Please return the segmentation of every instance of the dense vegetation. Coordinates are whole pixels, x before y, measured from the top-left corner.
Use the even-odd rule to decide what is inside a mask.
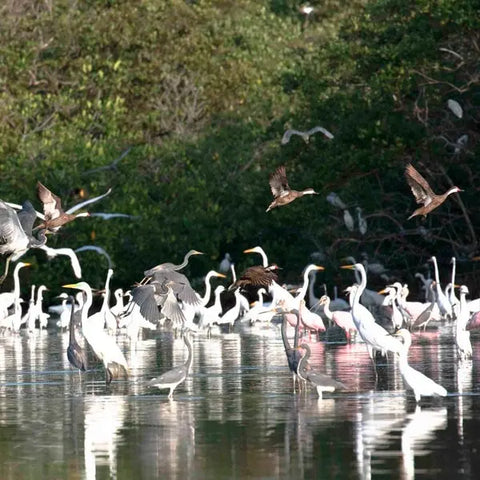
[[[331,0],[311,3],[317,9],[308,21],[298,12],[299,2],[287,0],[160,1],[156,0],[22,1],[4,3],[0,17],[0,198],[16,202],[34,198],[37,178],[62,197],[67,205],[79,200],[80,188],[90,197],[113,187],[113,193],[91,210],[128,213],[137,219],[79,219],[48,242],[52,246],[100,245],[110,253],[116,265],[114,281],[125,286],[141,278],[144,269],[165,260],[180,260],[190,247],[208,252],[205,258],[192,261],[193,275],[199,276],[216,265],[226,251],[243,263],[242,250],[260,244],[285,270],[285,277],[295,279],[314,251],[320,253],[330,282],[337,274],[341,257],[366,253],[379,260],[405,281],[435,252],[446,264],[452,254],[465,261],[477,253],[480,215],[476,194],[480,183],[476,160],[480,114],[479,70],[480,46],[478,2],[471,0],[387,0],[346,2]],[[454,183],[465,189],[423,221],[406,219],[416,205],[402,174],[407,161],[412,161],[440,194]],[[320,194],[265,213],[271,197],[267,176],[280,164],[285,164],[292,188],[314,187]],[[361,207],[369,225],[366,235],[347,231],[342,211],[325,201],[331,190],[337,192],[355,217],[355,206]],[[39,267],[32,272],[32,281],[56,284],[71,277],[70,268],[57,259],[45,267],[44,253],[37,252]],[[106,262],[93,253],[82,253],[81,259],[86,279],[99,286],[105,275]],[[315,134],[307,144],[298,136],[282,147],[280,141],[286,128],[305,130],[320,124],[335,135],[334,141]],[[464,110],[460,119],[446,104],[454,99]],[[474,271],[474,264],[464,262],[459,273]],[[457,142],[465,134],[467,142]]]

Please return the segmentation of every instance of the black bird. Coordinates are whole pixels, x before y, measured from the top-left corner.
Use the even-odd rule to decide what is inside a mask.
[[[88,367],[87,352],[77,343],[75,335],[75,327],[74,323],[75,317],[75,311],[74,307],[75,303],[75,300],[73,296],[69,296],[71,307],[70,325],[69,338],[69,344],[67,348],[67,356],[70,363],[73,367],[77,368],[81,371],[86,371]]]

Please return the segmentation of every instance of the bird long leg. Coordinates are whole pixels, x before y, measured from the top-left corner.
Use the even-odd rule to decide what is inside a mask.
[[[4,273],[0,278],[0,283],[1,285],[4,281],[8,273],[10,261],[12,257],[12,255],[9,255],[6,260],[6,264]]]

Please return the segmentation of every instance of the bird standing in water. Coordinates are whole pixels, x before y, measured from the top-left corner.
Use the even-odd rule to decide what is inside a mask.
[[[267,209],[266,212],[267,212],[276,207],[286,205],[294,200],[307,194],[317,194],[313,188],[308,188],[301,191],[292,190],[289,186],[286,174],[285,166],[279,166],[270,177],[269,182],[274,199]]]
[[[423,204],[423,206],[415,210],[408,219],[410,219],[415,216],[422,215],[425,216],[443,203],[450,194],[462,191],[459,187],[455,186],[450,189],[445,193],[441,195],[436,195],[431,188],[423,176],[410,164],[408,164],[405,171],[405,176],[407,181],[418,204]]]
[[[188,351],[188,356],[185,363],[170,370],[164,373],[160,376],[152,379],[148,382],[148,386],[164,389],[168,388],[170,389],[168,398],[172,400],[173,393],[177,386],[183,382],[184,382],[189,373],[193,360],[193,349],[189,330],[184,335],[184,341]]]
[[[67,356],[69,361],[72,366],[79,369],[79,371],[86,371],[88,367],[87,353],[78,343],[75,336],[75,328],[74,324],[75,316],[75,311],[74,307],[75,303],[75,300],[73,296],[69,296],[71,307],[69,339],[69,344],[67,348]]]

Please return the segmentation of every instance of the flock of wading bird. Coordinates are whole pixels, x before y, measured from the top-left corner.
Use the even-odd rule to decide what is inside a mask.
[[[364,341],[376,375],[375,354],[398,356],[398,367],[406,385],[412,389],[417,402],[424,396],[446,396],[447,390],[408,364],[408,353],[411,342],[411,329],[425,327],[433,319],[453,322],[459,360],[473,356],[468,327],[472,313],[480,311],[480,299],[466,302],[467,286],[460,286],[460,301],[455,294],[455,258],[453,262],[452,279],[445,293],[441,290],[436,259],[432,257],[435,273],[435,281],[422,279],[426,293],[425,302],[407,301],[408,287],[397,282],[385,288],[386,297],[367,289],[367,270],[364,264],[354,262],[340,267],[355,271],[356,283],[348,287],[349,303],[326,295],[315,300],[313,289],[316,272],[325,268],[314,264],[308,265],[303,274],[303,283],[293,294],[277,282],[277,265],[270,264],[262,247],[254,247],[243,252],[261,254],[264,263],[246,269],[238,279],[228,253],[220,265],[222,273],[212,270],[205,276],[205,292],[203,296],[193,289],[188,279],[180,270],[187,266],[189,258],[202,252],[189,250],[181,264],[163,263],[144,272],[144,278],[132,289],[124,293],[122,289],[115,290],[116,304],[110,307],[110,281],[113,271],[108,269],[102,306],[98,312],[89,314],[93,299],[92,288],[84,281],[62,286],[80,291],[75,297],[62,293],[62,305],[50,308],[59,314],[58,327],[70,329],[70,339],[67,355],[71,364],[83,372],[88,368],[87,353],[76,340],[76,324],[80,325],[81,334],[105,368],[106,383],[128,374],[128,365],[123,353],[117,344],[115,334],[123,330],[135,342],[142,328],[156,329],[158,325],[169,326],[183,331],[188,354],[186,362],[149,381],[148,385],[169,390],[169,399],[177,386],[185,380],[191,368],[193,356],[191,332],[211,331],[222,326],[231,329],[236,322],[269,323],[278,318],[288,364],[293,376],[294,391],[298,380],[300,389],[311,383],[319,393],[348,388],[343,384],[315,370],[309,365],[310,349],[306,340],[299,341],[304,332],[325,332],[324,318],[341,328],[347,341]],[[0,280],[4,281],[11,261],[16,261],[31,248],[43,248],[49,256],[68,255],[77,278],[81,278],[81,270],[77,256],[70,248],[52,249],[46,247],[47,236],[78,217],[91,215],[77,210],[108,195],[110,191],[63,211],[60,198],[38,181],[36,193],[43,206],[43,213],[36,212],[29,200],[20,205],[0,201],[0,253],[7,255],[5,271]],[[26,331],[32,332],[47,325],[49,314],[43,311],[42,296],[45,286],[39,287],[35,298],[35,286],[31,285],[31,296],[26,313],[22,312],[20,293],[19,271],[30,264],[18,261],[14,271],[14,291],[0,293],[0,331],[18,333],[24,324]],[[437,196],[427,182],[412,165],[408,165],[404,173],[417,202],[422,205],[409,218],[419,215],[425,216],[443,203],[450,194],[461,191],[457,186]],[[274,198],[267,210],[286,205],[301,196],[317,193],[311,188],[298,191],[289,188],[285,168],[281,166],[270,177],[270,186]],[[227,270],[232,270],[233,282],[228,288],[218,286],[211,301],[211,277],[224,277]],[[388,322],[382,325],[374,315],[381,306]],[[290,343],[287,329],[294,330],[293,347]],[[310,309],[306,305],[307,289],[309,293]],[[292,131],[290,135],[303,133]]]

